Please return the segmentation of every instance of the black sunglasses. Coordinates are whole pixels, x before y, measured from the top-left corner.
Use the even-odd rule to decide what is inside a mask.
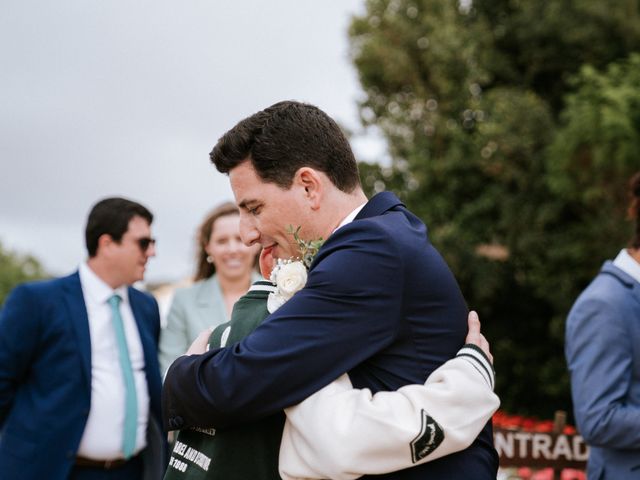
[[[151,245],[155,246],[156,242],[156,238],[144,237],[136,240],[142,252],[146,252]]]

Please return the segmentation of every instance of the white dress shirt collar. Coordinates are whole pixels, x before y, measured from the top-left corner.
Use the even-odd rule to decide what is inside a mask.
[[[106,303],[111,296],[118,294],[121,298],[123,302],[128,303],[128,291],[125,285],[114,289],[113,289],[96,274],[85,261],[79,265],[79,273],[84,295],[97,304]]]
[[[629,275],[635,280],[640,283],[640,264],[630,255],[626,249],[622,249],[615,259],[614,258],[613,264]]]
[[[364,202],[349,213],[336,228],[337,229],[334,229],[332,233],[339,229],[340,228],[352,222],[358,214],[366,204],[368,202]]]

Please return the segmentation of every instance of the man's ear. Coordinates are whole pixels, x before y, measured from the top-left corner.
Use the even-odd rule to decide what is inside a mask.
[[[294,179],[294,183],[297,183],[300,187],[304,189],[304,195],[309,201],[312,209],[318,209],[321,203],[322,198],[324,194],[325,186],[323,180],[323,174],[315,169],[308,167],[301,167],[296,173]]]
[[[108,255],[110,251],[112,246],[116,243],[109,234],[102,234],[98,239],[97,245],[96,254],[104,254]]]

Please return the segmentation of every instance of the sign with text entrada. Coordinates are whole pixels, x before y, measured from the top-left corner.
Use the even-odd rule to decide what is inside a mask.
[[[540,467],[550,467],[556,469],[570,468],[585,469],[588,456],[588,447],[581,436],[577,434],[563,434],[504,429],[494,427],[494,445],[499,455],[501,467],[517,466]]]

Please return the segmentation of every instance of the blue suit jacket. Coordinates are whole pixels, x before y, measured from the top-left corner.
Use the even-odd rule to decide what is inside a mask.
[[[640,284],[610,262],[606,262],[598,275],[577,300],[569,314],[566,327],[565,352],[570,372],[574,412],[579,431],[591,448],[588,463],[588,478],[624,480],[629,479],[640,479]]]
[[[367,387],[373,391],[394,390],[409,383],[422,383],[433,370],[453,356],[462,345],[467,331],[467,308],[456,281],[442,258],[429,242],[424,224],[406,209],[393,194],[387,192],[376,195],[368,202],[353,222],[337,230],[325,242],[311,266],[306,286],[240,343],[225,349],[212,351],[200,356],[183,356],[170,367],[163,389],[164,426],[173,429],[196,425],[222,427],[261,418],[297,403],[347,371],[355,387]],[[465,451],[413,468],[380,477],[399,479],[421,478],[454,480],[496,479],[497,456],[493,447],[489,425],[475,442]],[[420,431],[420,419],[416,419],[416,431]]]
[[[0,316],[0,477],[9,479],[40,480],[67,479],[75,460],[76,452],[84,430],[91,403],[91,352],[88,319],[78,272],[70,276],[47,281],[25,284],[16,288],[8,298]],[[149,295],[129,287],[128,291],[131,307],[137,324],[144,353],[146,375],[150,398],[149,454],[145,460],[145,473],[160,479],[164,459],[160,423],[160,402],[161,384],[157,356],[157,348],[160,324],[157,302]]]

